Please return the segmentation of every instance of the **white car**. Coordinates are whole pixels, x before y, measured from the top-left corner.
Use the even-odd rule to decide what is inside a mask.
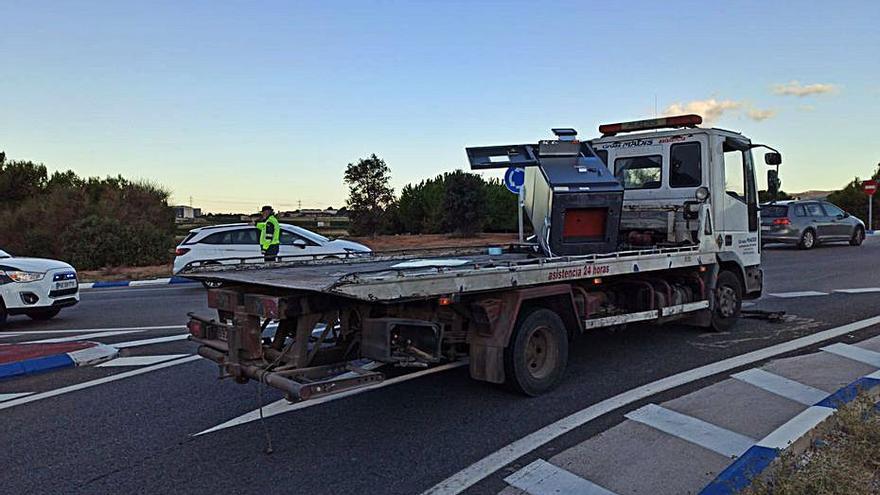
[[[60,261],[37,258],[15,257],[0,249],[0,323],[4,322],[8,315],[26,315],[35,320],[47,320],[57,315],[62,308],[74,305],[79,302],[79,290],[76,270],[70,265]]]
[[[255,226],[245,223],[210,226],[192,229],[176,249],[176,255],[173,266],[173,272],[176,276],[187,267],[211,264],[237,264],[243,262],[263,262],[259,242],[259,231]],[[369,247],[354,242],[338,239],[332,240],[321,235],[293,225],[281,223],[279,256],[283,258],[290,256],[307,256],[343,257],[349,254],[366,253],[372,252]]]

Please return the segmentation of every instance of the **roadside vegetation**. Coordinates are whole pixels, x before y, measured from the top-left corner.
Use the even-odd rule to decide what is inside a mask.
[[[862,394],[856,400],[840,409],[832,418],[814,447],[800,455],[785,455],[763,476],[741,493],[748,495],[864,495],[880,493],[880,415],[873,399]]]
[[[81,269],[93,269],[102,267],[151,265],[169,262],[170,250],[174,244],[174,213],[168,204],[169,192],[150,182],[128,180],[120,176],[101,179],[96,177],[81,178],[72,171],[48,173],[46,166],[28,161],[7,160],[5,153],[0,153],[0,247],[18,256],[43,257],[64,260]]]
[[[472,237],[481,232],[515,232],[517,228],[517,197],[508,191],[502,182],[496,179],[485,180],[482,176],[460,170],[449,172],[403,187],[399,199],[390,186],[391,172],[386,162],[374,154],[346,167],[345,182],[349,189],[347,207],[351,221],[350,234],[373,237],[380,234],[450,234],[462,237]]]

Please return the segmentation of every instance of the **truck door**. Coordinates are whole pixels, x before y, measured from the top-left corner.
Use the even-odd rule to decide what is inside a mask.
[[[736,252],[745,266],[758,264],[760,261],[758,247],[759,222],[755,176],[749,142],[743,139],[727,137],[722,144],[723,158],[723,193],[714,196],[721,202],[723,218],[721,222],[723,236],[721,250]]]

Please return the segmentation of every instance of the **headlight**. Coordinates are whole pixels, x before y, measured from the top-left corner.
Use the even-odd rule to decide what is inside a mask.
[[[0,271],[0,276],[4,275],[13,281],[23,283],[38,281],[42,279],[45,275],[45,273],[37,272],[15,271],[11,271],[7,270],[5,271]]]

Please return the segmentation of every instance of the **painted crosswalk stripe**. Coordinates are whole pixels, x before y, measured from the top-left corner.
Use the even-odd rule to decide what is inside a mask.
[[[738,457],[754,444],[754,439],[693,417],[670,410],[654,404],[650,404],[624,415],[629,419],[647,425],[665,433],[672,435],[728,457]]]
[[[58,396],[88,388],[148,373],[162,369],[187,363],[201,359],[201,356],[192,356],[183,358],[125,372],[111,375],[106,377],[56,389],[10,400],[4,402],[0,402],[0,410],[6,409],[44,399]]]
[[[880,369],[880,353],[852,345],[840,343],[836,343],[822,348],[820,350],[849,359],[867,364]]]
[[[821,390],[758,368],[754,368],[732,375],[732,378],[762,389],[774,394],[800,403],[806,405],[813,405],[825,398],[829,394]]]
[[[29,341],[24,343],[59,343],[76,341],[108,337],[110,336],[123,335],[140,332],[137,330],[126,330],[124,331],[119,331],[99,332],[75,335],[67,337],[62,337]]]
[[[188,338],[189,334],[179,334],[175,335],[132,341],[108,344],[118,349],[135,347],[183,340]]]
[[[538,459],[504,479],[510,485],[532,495],[578,494],[583,495],[615,495],[615,493],[555,465],[541,459]]]
[[[825,292],[811,291],[796,291],[792,292],[771,293],[767,295],[782,298],[794,298],[799,297],[820,296],[829,295]]]
[[[117,358],[97,365],[99,367],[114,367],[137,366],[144,366],[151,365],[187,356],[189,354],[172,354],[170,355],[135,356]]]
[[[802,412],[772,432],[756,444],[759,446],[774,449],[785,449],[796,440],[804,436],[817,425],[834,413],[834,408],[816,406],[812,406]]]
[[[839,293],[855,294],[866,293],[880,292],[880,287],[870,287],[868,288],[861,288],[843,289],[839,289],[833,291]]]
[[[33,392],[25,392],[23,393],[0,393],[0,402],[3,402],[25,396],[33,394]]]

